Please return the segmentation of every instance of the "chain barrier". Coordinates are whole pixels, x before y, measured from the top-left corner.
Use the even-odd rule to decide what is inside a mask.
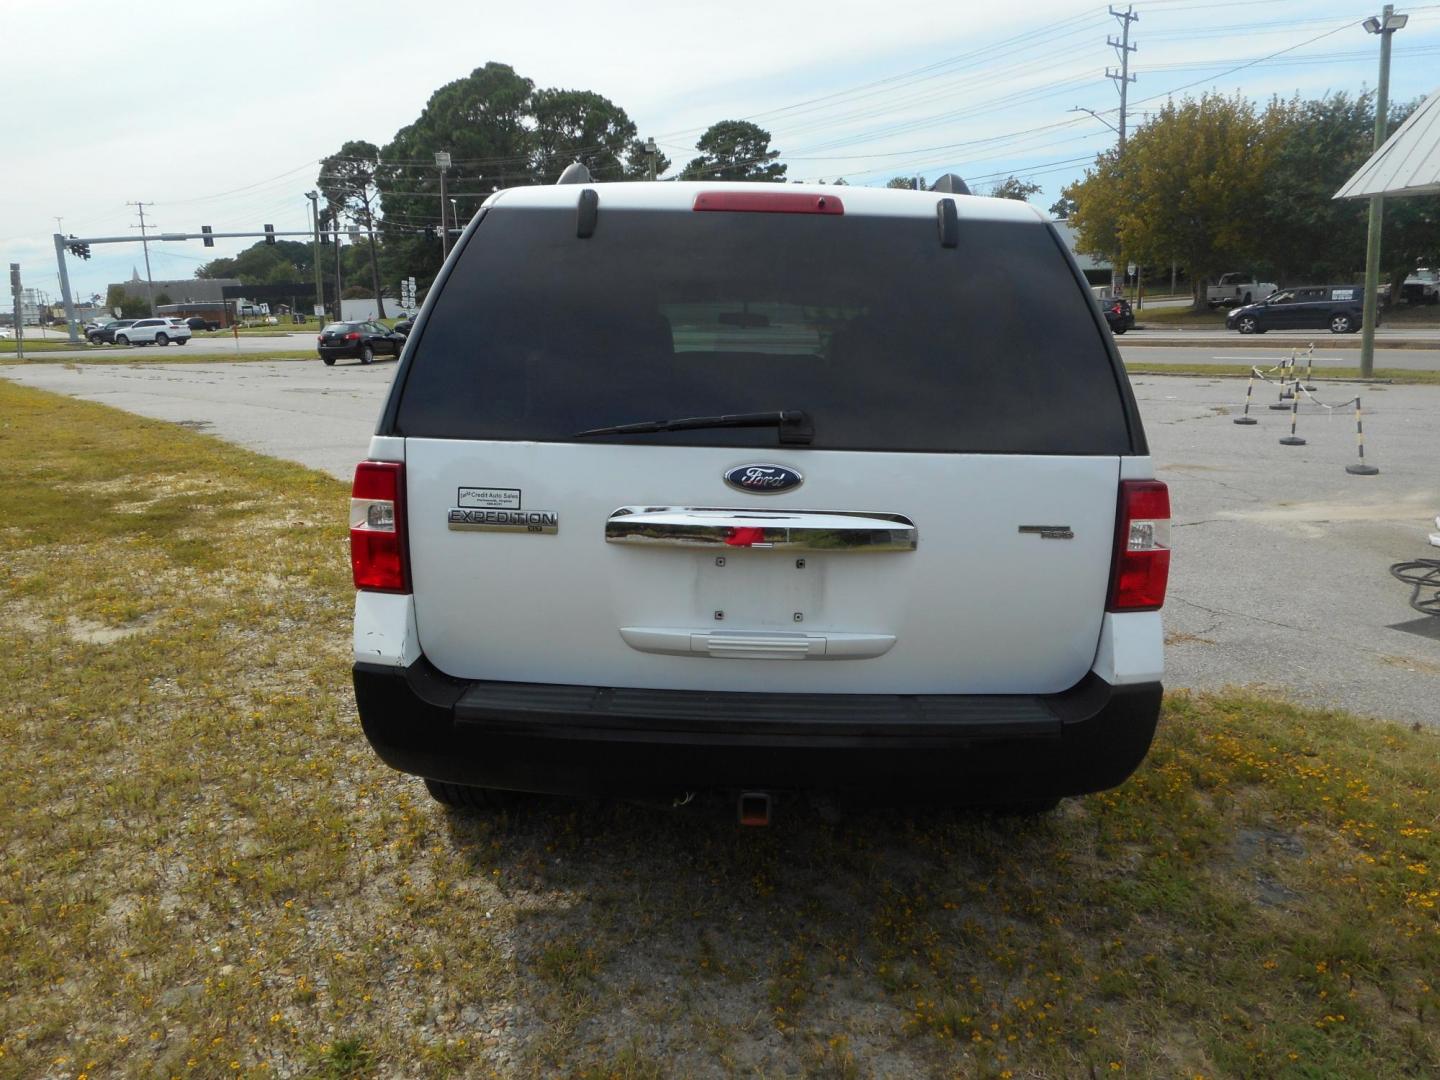
[[[1291,411],[1290,434],[1278,440],[1281,445],[1302,446],[1308,444],[1297,433],[1299,403],[1301,394],[1313,404],[1325,409],[1328,415],[1333,415],[1334,411],[1353,405],[1355,414],[1357,462],[1346,466],[1345,470],[1348,474],[1365,476],[1378,475],[1379,469],[1365,461],[1362,402],[1359,395],[1340,403],[1330,404],[1319,399],[1313,392],[1316,388],[1310,381],[1314,348],[1313,343],[1308,350],[1305,380],[1301,380],[1297,373],[1298,363],[1293,350],[1290,358],[1264,371],[1253,365],[1247,386],[1246,403],[1242,416],[1233,420],[1235,424],[1254,425],[1257,421],[1249,415],[1254,382],[1257,378],[1267,383],[1275,383],[1267,375],[1280,370],[1281,376],[1279,382],[1281,403],[1269,405],[1270,409]]]

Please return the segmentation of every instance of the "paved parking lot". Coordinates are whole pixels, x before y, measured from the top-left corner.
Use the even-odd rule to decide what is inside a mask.
[[[1391,562],[1440,555],[1426,540],[1440,501],[1440,387],[1320,385],[1319,398],[1337,403],[1361,392],[1366,410],[1367,458],[1382,470],[1374,478],[1347,475],[1343,466],[1355,460],[1354,420],[1348,408],[1333,415],[1307,403],[1298,420],[1305,447],[1281,446],[1290,415],[1261,408],[1253,428],[1231,423],[1244,395],[1244,380],[1138,375],[1134,380],[1159,475],[1172,486],[1175,561],[1167,610],[1167,685],[1210,688],[1231,684],[1266,687],[1308,704],[1342,707],[1375,716],[1440,725],[1440,619],[1420,615],[1407,606],[1409,589],[1388,575]],[[107,367],[53,364],[0,368],[6,377],[207,431],[245,446],[311,465],[346,480],[365,447],[396,365],[326,367],[308,362]]]

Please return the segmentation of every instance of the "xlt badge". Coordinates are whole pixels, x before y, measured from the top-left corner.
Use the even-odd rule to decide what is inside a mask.
[[[798,471],[782,465],[763,463],[750,463],[733,467],[722,475],[728,485],[738,490],[758,494],[776,494],[795,489],[803,483],[803,477]]]

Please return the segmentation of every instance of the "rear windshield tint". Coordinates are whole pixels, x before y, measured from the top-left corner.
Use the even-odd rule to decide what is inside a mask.
[[[404,436],[493,440],[567,441],[584,429],[648,420],[775,410],[805,410],[814,421],[814,448],[997,453],[1126,453],[1131,449],[1125,405],[1094,305],[1048,230],[1038,224],[961,221],[959,248],[942,248],[934,220],[843,216],[602,210],[594,237],[577,240],[574,210],[496,207],[471,236],[427,320],[399,393],[393,432]],[[601,437],[606,441],[763,447],[778,443],[773,429],[744,428]]]

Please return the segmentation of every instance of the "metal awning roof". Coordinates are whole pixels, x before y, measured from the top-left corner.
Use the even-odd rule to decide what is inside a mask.
[[[1410,116],[1342,187],[1333,198],[1357,198],[1377,195],[1396,196],[1440,194],[1440,88],[1429,95]]]

